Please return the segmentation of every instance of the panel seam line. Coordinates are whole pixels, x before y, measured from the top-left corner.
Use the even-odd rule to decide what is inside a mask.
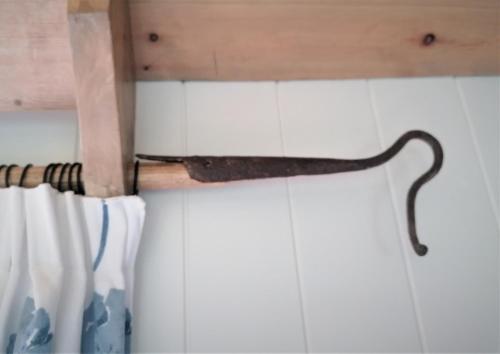
[[[472,123],[472,120],[467,103],[466,104],[464,93],[457,79],[458,78],[454,78],[456,89],[459,96],[460,101],[462,110],[464,114],[467,125],[469,130],[472,143],[474,147],[474,153],[478,160],[481,172],[482,178],[487,190],[488,198],[491,208],[494,213],[497,226],[497,228],[500,232],[500,222],[498,216],[498,209],[495,203],[493,196],[493,192],[491,184],[488,175],[486,171],[485,163],[480,150],[478,141],[474,126]]]
[[[188,328],[188,272],[189,254],[188,250],[189,218],[189,195],[187,190],[182,190],[182,213],[183,217],[182,222],[182,231],[183,235],[182,240],[183,266],[182,264],[183,290],[183,306],[182,310],[183,314],[183,347],[184,353],[189,353]],[[188,152],[188,117],[187,90],[185,82],[181,82],[182,87],[183,109],[182,131],[183,139],[183,144],[182,149],[185,156]]]
[[[304,347],[306,353],[310,353],[309,348],[308,334],[305,311],[305,304],[303,290],[303,281],[300,269],[297,244],[298,243],[297,238],[296,226],[293,214],[293,207],[291,197],[291,191],[288,177],[285,178],[285,182],[287,197],[287,204],[291,233],[292,248],[295,264],[295,273],[299,298],[300,314],[301,317]],[[279,128],[281,148],[283,156],[286,154],[286,146],[284,136],[284,127],[281,109],[281,102],[279,96],[279,81],[274,81],[275,95]]]

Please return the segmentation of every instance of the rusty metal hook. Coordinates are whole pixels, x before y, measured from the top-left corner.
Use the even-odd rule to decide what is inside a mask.
[[[428,247],[420,243],[417,235],[415,217],[415,207],[416,195],[420,188],[437,174],[442,166],[444,153],[441,145],[437,139],[427,132],[417,130],[413,130],[402,135],[395,143],[382,153],[368,158],[356,159],[310,158],[284,157],[219,156],[188,156],[184,157],[172,156],[161,156],[138,154],[137,158],[149,160],[160,161],[171,163],[182,163],[186,168],[191,178],[201,182],[224,182],[240,180],[280,177],[288,177],[302,175],[311,175],[330,174],[364,170],[378,166],[392,159],[410,141],[415,139],[424,141],[431,147],[434,155],[434,161],[431,167],[412,184],[407,195],[406,205],[409,237],[414,250],[421,257],[428,252]]]

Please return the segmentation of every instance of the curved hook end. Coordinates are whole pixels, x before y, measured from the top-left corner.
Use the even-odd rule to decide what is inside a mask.
[[[415,138],[422,140],[428,144],[429,144],[432,149],[434,156],[434,161],[431,167],[413,183],[408,192],[407,199],[407,215],[408,229],[412,245],[415,252],[418,256],[425,256],[428,252],[428,247],[420,243],[417,234],[415,216],[415,205],[417,193],[422,186],[430,180],[438,173],[442,166],[444,153],[441,145],[437,139],[428,133],[420,131],[411,131],[404,135],[400,140],[403,146],[410,140]]]
[[[413,247],[415,251],[418,256],[425,256],[428,252],[428,248],[426,245],[420,244],[414,244]]]

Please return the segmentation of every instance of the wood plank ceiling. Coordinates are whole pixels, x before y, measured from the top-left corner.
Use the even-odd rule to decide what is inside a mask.
[[[283,80],[462,75],[500,74],[500,0],[308,0],[229,1],[205,0],[180,1],[162,0],[130,0],[130,4],[136,79],[141,80]],[[69,41],[66,0],[0,0],[0,110],[66,109],[75,107],[74,78]]]

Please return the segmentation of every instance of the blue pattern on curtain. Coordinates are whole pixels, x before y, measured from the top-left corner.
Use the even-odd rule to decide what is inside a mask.
[[[107,201],[102,200],[101,205],[100,235],[94,238],[95,252],[88,264],[94,274],[94,279],[99,279],[100,289],[95,281],[86,285],[95,287],[91,299],[86,308],[80,307],[81,326],[75,327],[80,330],[81,335],[74,336],[81,343],[71,347],[84,354],[110,353],[131,353],[132,315],[127,303],[131,304],[131,294],[126,290],[108,286],[112,284],[122,284],[125,275],[125,287],[131,273],[123,274],[122,261],[129,260],[134,263],[136,242],[130,242],[128,232],[131,232],[133,237],[139,237],[143,219],[143,202],[139,204],[137,223],[127,224],[127,228],[123,228],[123,223],[128,221],[127,207],[116,202],[114,197],[112,211]],[[43,304],[47,294],[52,295],[44,288],[45,278],[37,279],[38,287],[44,295],[40,297],[27,295],[21,310],[14,302],[14,308],[6,318],[0,318],[0,329],[14,329],[14,331],[0,332],[0,342],[6,354],[51,353],[59,352],[57,346],[58,333],[55,329],[51,316],[59,318],[60,305],[56,304],[55,310],[49,304],[50,311],[43,307],[37,307],[37,304]],[[37,289],[27,286],[16,290],[30,294]],[[29,263],[31,255],[24,250],[25,255],[17,258]],[[33,282],[31,267],[27,282]],[[99,270],[105,258],[106,268]],[[117,216],[113,231],[113,215]],[[0,305],[2,305],[2,291],[0,287]],[[129,229],[140,231],[137,236]],[[39,271],[42,277],[50,273]],[[72,326],[76,325],[73,318],[69,324]],[[3,313],[9,313],[4,305]],[[52,190],[48,193],[59,194]],[[82,305],[85,297],[82,293]],[[115,268],[121,270],[116,274]]]
[[[102,201],[102,225],[100,243],[99,250],[93,264],[93,271],[95,272],[97,269],[101,261],[104,254],[107,242],[109,223],[109,216],[108,207],[105,201]]]
[[[81,352],[86,354],[101,353],[130,353],[130,347],[131,325],[132,317],[129,310],[125,306],[125,294],[124,290],[116,289],[112,288],[105,300],[103,295],[94,292],[92,301],[85,311],[83,316],[82,339]],[[103,201],[102,207],[103,217],[100,244],[98,253],[94,262],[93,271],[97,270],[104,255],[108,236],[109,218],[108,205]]]
[[[41,308],[35,310],[34,298],[28,297],[24,304],[20,325],[17,334],[10,335],[6,352],[8,354],[19,353],[51,353],[52,349],[51,345],[53,336],[51,332],[49,315],[45,309]]]
[[[130,353],[131,322],[132,318],[129,310],[125,308],[124,303],[125,294],[123,290],[112,289],[106,299],[101,295],[94,293],[93,299],[91,303],[84,313],[82,333],[82,353]]]

